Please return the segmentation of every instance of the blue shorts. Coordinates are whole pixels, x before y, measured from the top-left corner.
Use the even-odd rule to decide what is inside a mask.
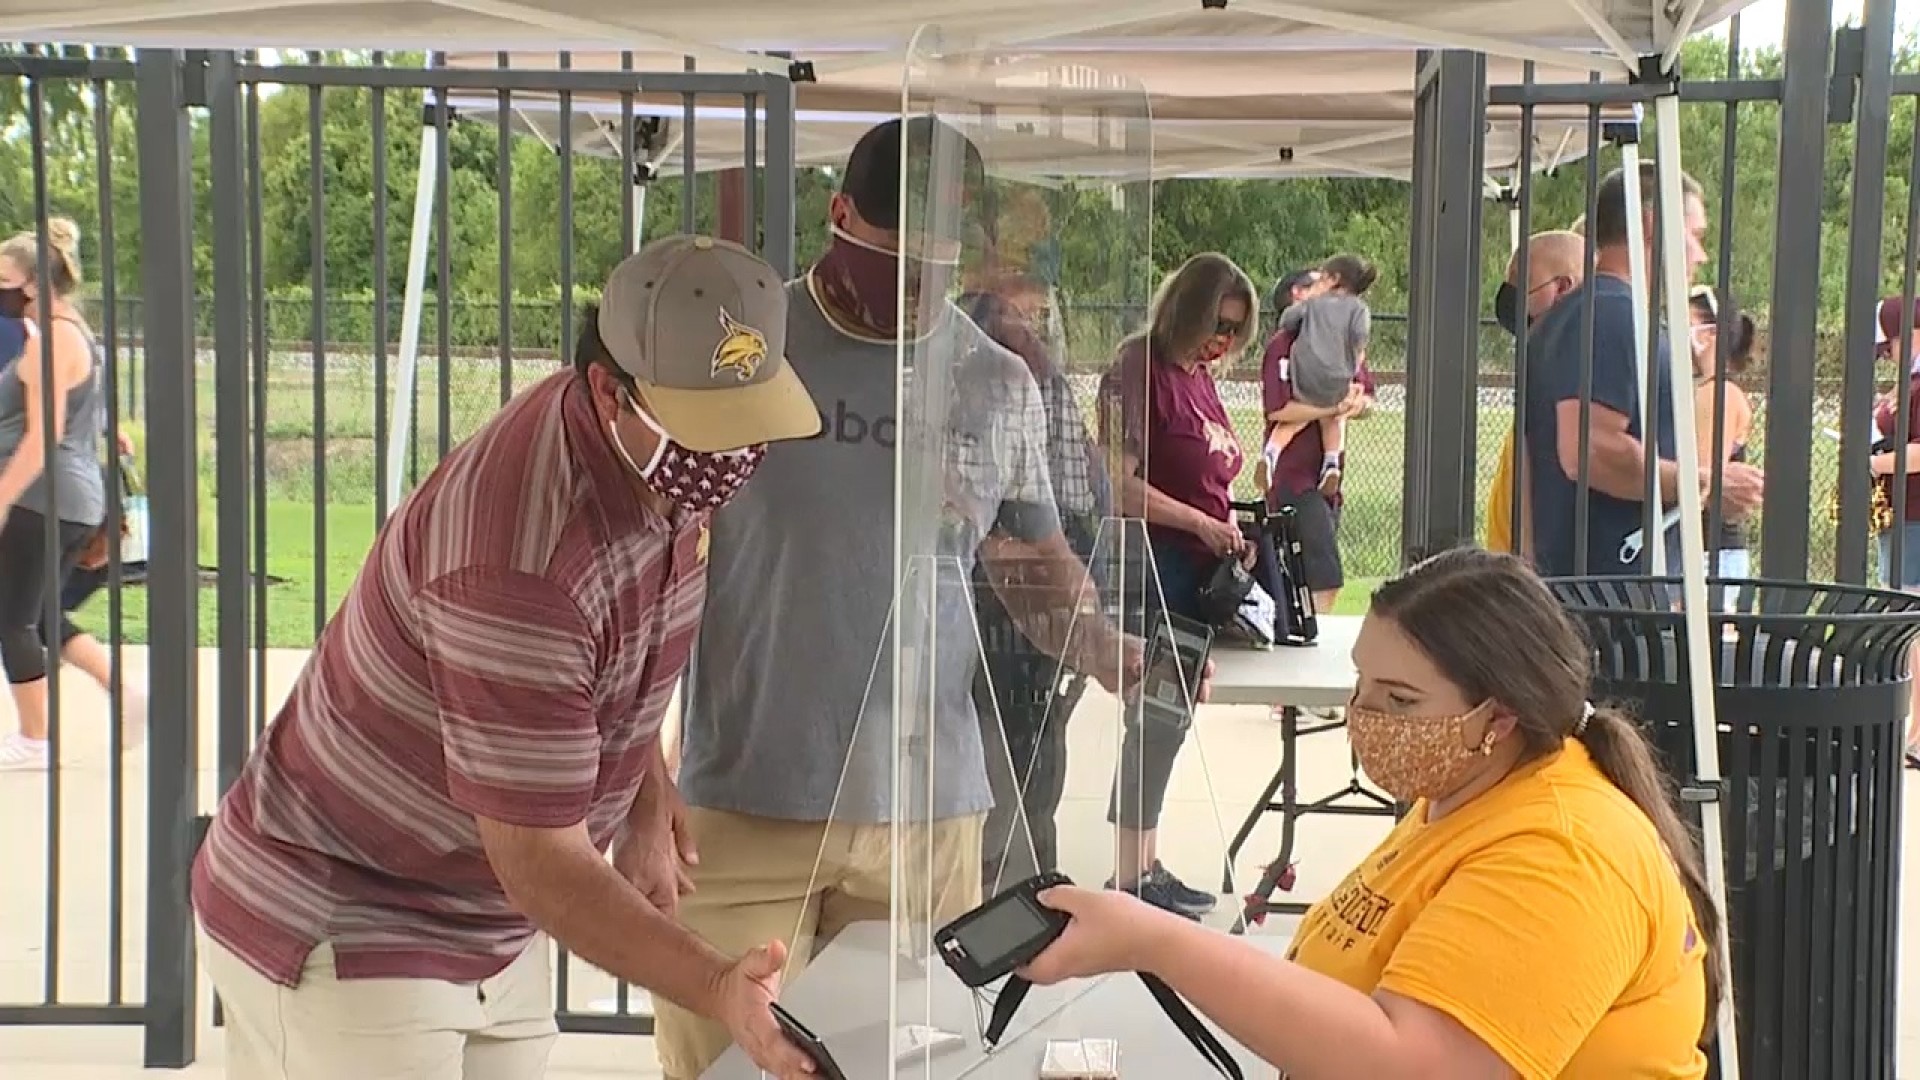
[[[1920,592],[1920,521],[1908,521],[1898,526],[1902,535],[1902,544],[1900,574],[1894,575],[1892,544],[1894,532],[1891,528],[1879,536],[1880,579],[1886,588]]]

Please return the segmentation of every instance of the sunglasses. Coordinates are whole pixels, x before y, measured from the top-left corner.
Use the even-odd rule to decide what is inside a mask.
[[[1234,320],[1221,319],[1216,321],[1214,329],[1214,336],[1221,337],[1236,337],[1241,333],[1244,324],[1240,321]]]

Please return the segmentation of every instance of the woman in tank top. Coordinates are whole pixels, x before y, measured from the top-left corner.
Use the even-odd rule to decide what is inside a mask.
[[[44,338],[0,374],[0,662],[12,690],[20,729],[0,743],[0,770],[45,769],[49,763],[47,708],[48,641],[43,623],[46,589],[63,583],[76,558],[106,518],[101,452],[102,380],[94,338],[72,301],[81,280],[77,230],[71,221],[55,218],[45,227],[46,274],[40,274],[41,238],[27,232],[0,243],[0,316],[23,317],[36,325]],[[48,519],[55,521],[56,547],[48,550]],[[46,444],[49,425],[55,445],[50,456]],[[43,402],[50,390],[54,408],[48,413]]]
[[[1744,462],[1752,425],[1752,406],[1746,393],[1737,381],[1752,366],[1757,328],[1751,316],[1734,308],[1729,298],[1704,285],[1695,287],[1689,296],[1692,326],[1691,347],[1694,374],[1696,427],[1700,462]],[[1708,573],[1730,578],[1749,577],[1751,566],[1746,521],[1727,517],[1724,508],[1717,524],[1711,507],[1707,508],[1706,535],[1707,549],[1713,553]],[[1730,329],[1724,371],[1719,365],[1720,329],[1723,323]],[[1716,442],[1716,421],[1720,437]]]

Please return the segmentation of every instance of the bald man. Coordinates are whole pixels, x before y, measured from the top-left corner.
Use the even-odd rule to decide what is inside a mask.
[[[1503,327],[1516,335],[1523,295],[1526,321],[1532,323],[1580,285],[1585,273],[1585,238],[1573,231],[1550,231],[1537,234],[1528,242],[1528,277],[1526,291],[1522,293],[1517,283],[1519,257],[1517,252],[1507,267],[1506,278],[1495,296],[1496,316]],[[1510,429],[1504,442],[1487,505],[1487,548],[1531,556],[1531,522],[1522,514],[1519,518],[1523,530],[1518,548],[1513,541],[1514,516],[1512,505],[1516,460],[1514,431]]]

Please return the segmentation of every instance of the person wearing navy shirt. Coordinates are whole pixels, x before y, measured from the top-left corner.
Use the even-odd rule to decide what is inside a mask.
[[[0,316],[0,368],[10,365],[24,350],[27,339],[26,323],[24,319]]]
[[[1637,370],[1624,173],[1618,169],[1602,181],[1589,232],[1596,249],[1594,276],[1545,314],[1531,329],[1527,349],[1527,458],[1535,560],[1543,576],[1647,574],[1654,544],[1665,543],[1669,573],[1679,570],[1678,527],[1635,547],[1627,542],[1645,524],[1646,440],[1641,418],[1643,386]],[[1678,498],[1669,343],[1663,329],[1651,359],[1656,366],[1655,440],[1662,505],[1672,505]],[[1727,464],[1721,483],[1729,514],[1757,509],[1763,491],[1764,475],[1748,464]],[[1684,180],[1685,256],[1689,280],[1707,257],[1701,243],[1707,224],[1699,186],[1689,178]],[[1582,428],[1583,339],[1589,298],[1592,310],[1591,409]],[[1582,443],[1587,444],[1588,509],[1585,534],[1577,530]],[[1645,210],[1646,266],[1653,269],[1654,220],[1650,207]],[[1641,165],[1641,191],[1659,190],[1653,164]],[[1697,481],[1705,491],[1712,463],[1704,463]]]

